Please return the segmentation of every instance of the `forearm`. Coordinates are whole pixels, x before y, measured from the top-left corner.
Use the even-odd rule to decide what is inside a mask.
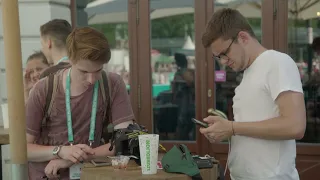
[[[112,151],[109,151],[110,143],[108,143],[93,149],[94,151],[94,155],[90,156],[89,160],[95,159],[104,158],[108,156],[114,156],[115,154],[115,148],[114,146]]]
[[[53,153],[54,146],[45,146],[29,143],[27,144],[27,148],[28,154],[27,152],[28,158],[28,160],[32,162],[44,162],[49,161],[53,159],[57,159],[59,157],[54,156]]]
[[[101,146],[100,146],[94,149],[94,155],[90,158],[94,159],[108,156],[114,156],[115,154],[115,148],[114,146],[111,152],[109,149],[111,144],[109,143],[106,144]],[[126,128],[131,124],[133,123],[133,120],[129,120],[131,121],[127,121],[119,124],[114,127],[114,129],[119,129]]]
[[[302,139],[301,138],[303,137],[305,126],[302,124],[296,123],[290,119],[289,118],[281,117],[276,117],[278,118],[274,118],[257,122],[234,122],[233,125],[234,133],[237,135],[245,136],[264,139],[277,140]]]
[[[110,143],[106,144],[105,144],[94,149],[94,154],[92,158],[94,159],[99,158],[110,156],[114,156],[115,152],[115,147],[113,147],[112,151],[109,151],[110,145]]]

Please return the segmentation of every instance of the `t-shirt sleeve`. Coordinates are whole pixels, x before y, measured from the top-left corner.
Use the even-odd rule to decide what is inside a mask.
[[[134,120],[134,116],[129,96],[127,91],[126,86],[120,75],[113,73],[109,73],[109,78],[111,81],[111,105],[112,121],[114,125],[115,125],[128,121]]]
[[[269,69],[267,75],[267,87],[271,94],[273,100],[275,101],[281,92],[290,91],[303,93],[302,85],[299,71],[297,66],[293,59],[287,55],[283,54],[279,54],[271,59],[270,58],[270,63],[268,67]]]
[[[35,136],[39,136],[41,131],[41,126],[44,112],[45,100],[46,95],[45,97],[46,92],[45,88],[45,79],[41,79],[38,83],[37,82],[30,92],[29,97],[27,100],[26,107],[26,132],[31,135]]]

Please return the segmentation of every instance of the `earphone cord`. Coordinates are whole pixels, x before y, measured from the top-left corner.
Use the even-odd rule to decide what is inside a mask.
[[[228,155],[226,164],[224,174],[225,177],[227,171],[229,160],[229,156],[231,149],[231,138],[228,139],[229,146]]]

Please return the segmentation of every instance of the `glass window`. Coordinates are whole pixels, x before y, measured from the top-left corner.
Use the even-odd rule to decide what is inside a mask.
[[[170,10],[169,8],[165,10],[155,10],[151,15],[151,34],[152,38],[151,43],[151,49],[152,87],[154,132],[159,134],[161,140],[195,141],[196,136],[195,124],[190,119],[195,117],[195,64],[194,25],[194,16],[192,12],[183,14],[184,8],[174,9]],[[161,13],[166,12],[165,15]],[[174,15],[176,14],[181,14],[183,15]],[[172,16],[167,15],[172,14]]]
[[[304,91],[307,116],[307,123],[305,135],[303,139],[298,142],[313,143],[320,143],[320,72],[319,74],[320,66],[320,23],[319,18],[320,12],[317,12],[317,3],[311,5],[310,1],[288,1],[288,39],[288,54],[295,60],[300,72],[302,82]],[[303,7],[311,6],[308,8],[303,8]]]
[[[130,68],[129,59],[128,38],[128,24],[126,23],[109,23],[107,22],[103,24],[92,24],[91,26],[103,32],[108,39],[111,50],[111,58],[108,64],[105,65],[104,69],[109,72],[113,72],[118,74],[122,77],[127,87],[129,93],[130,85]],[[89,23],[90,25],[90,21],[89,19]]]

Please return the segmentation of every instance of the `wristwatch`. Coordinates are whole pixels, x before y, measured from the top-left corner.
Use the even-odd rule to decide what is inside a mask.
[[[55,146],[52,152],[54,156],[56,156],[60,158],[61,157],[57,154],[60,152],[62,146]]]

